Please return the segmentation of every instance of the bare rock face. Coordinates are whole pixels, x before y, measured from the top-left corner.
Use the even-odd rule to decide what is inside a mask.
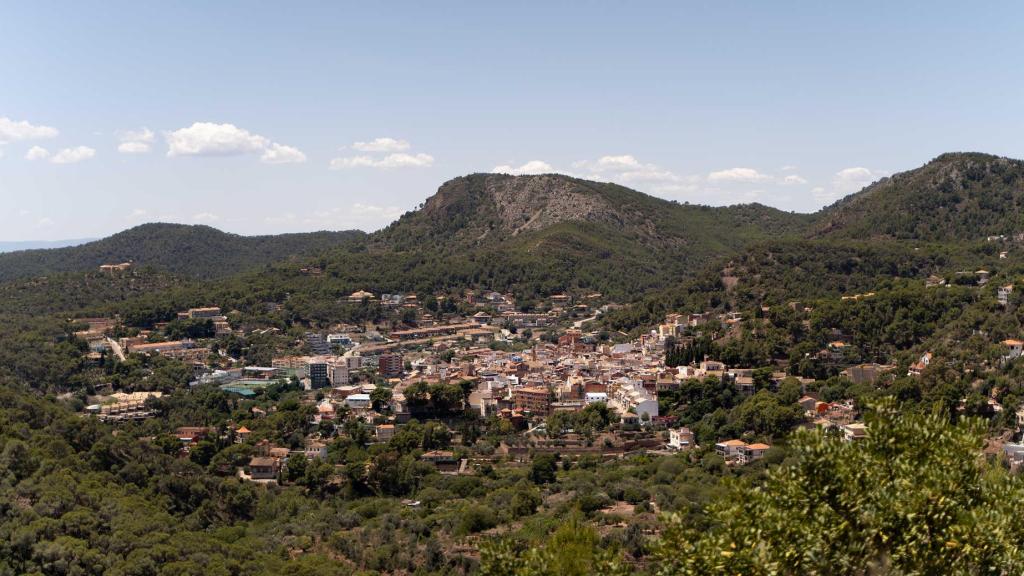
[[[472,211],[478,222],[485,219],[505,233],[517,234],[521,232],[542,229],[562,222],[575,221],[617,223],[616,209],[602,197],[572,178],[559,175],[515,176],[491,174],[457,178],[445,183],[425,205],[423,212],[433,218],[454,217],[468,210]]]
[[[713,255],[727,253],[756,239],[803,230],[809,218],[755,205],[716,208],[685,205],[652,196],[612,183],[591,181],[558,174],[530,175],[484,174],[478,173],[447,180],[419,209],[406,214],[393,224],[371,235],[367,245],[370,250],[406,252],[420,251],[427,247],[444,254],[466,255],[475,250],[512,253],[552,251],[565,257],[563,261],[600,260],[617,255],[634,259],[650,259],[652,269],[663,265],[682,266],[690,262],[704,262]]]

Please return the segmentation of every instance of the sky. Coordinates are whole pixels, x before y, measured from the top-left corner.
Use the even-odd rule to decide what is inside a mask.
[[[243,235],[381,227],[427,199],[443,181],[472,172],[559,173],[615,182],[670,200],[715,205],[755,202],[809,213],[888,174],[918,167],[943,152],[968,150],[1024,158],[1024,4],[1007,2],[628,2],[624,1],[460,2],[117,2],[0,2],[0,241],[101,237],[151,220],[208,225]]]

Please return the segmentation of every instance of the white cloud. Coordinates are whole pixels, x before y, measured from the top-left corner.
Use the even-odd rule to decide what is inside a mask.
[[[117,149],[120,153],[127,154],[142,154],[150,152],[152,146],[148,143],[142,142],[136,142],[122,142]]]
[[[377,161],[374,157],[363,155],[359,156],[333,158],[330,162],[330,168],[334,170],[359,167],[374,167]]]
[[[788,185],[800,185],[807,184],[807,180],[804,178],[796,174],[791,174],[786,176],[782,179],[782,183]]]
[[[319,209],[305,215],[288,212],[276,214],[265,217],[264,221],[268,224],[288,228],[311,229],[311,228],[336,230],[341,229],[352,229],[373,230],[381,228],[398,218],[404,212],[400,207],[360,203],[356,203],[350,206]]]
[[[127,217],[127,219],[132,220],[140,220],[145,219],[149,215],[149,211],[145,209],[139,208],[135,208]]]
[[[816,187],[811,190],[812,196],[819,205],[828,205],[848,195],[858,191],[887,174],[884,172],[876,171],[863,167],[851,167],[840,170],[834,175],[830,187]]]
[[[411,147],[408,141],[386,137],[380,137],[368,142],[356,142],[352,144],[352,149],[362,152],[399,152],[408,150]]]
[[[843,197],[858,191],[885,175],[884,171],[876,171],[863,167],[853,167],[840,170],[834,175],[830,188],[816,187],[811,190],[813,198],[820,205],[828,205]]]
[[[146,127],[143,127],[138,130],[129,130],[123,131],[118,134],[118,137],[121,142],[140,142],[151,143],[155,141],[155,133]]]
[[[414,155],[403,153],[395,153],[385,157],[382,161],[378,162],[378,166],[383,168],[412,167],[429,167],[433,165],[434,159],[431,155],[423,153],[418,153]]]
[[[879,173],[875,173],[868,169],[863,167],[852,167],[838,171],[833,180],[833,187],[841,193],[845,194],[857,191],[869,184],[882,175]]]
[[[297,148],[276,143],[272,143],[261,156],[261,162],[269,164],[302,163],[307,160],[306,155]]]
[[[641,163],[632,155],[619,155],[617,156],[604,156],[598,159],[596,163],[596,167],[599,171],[610,170],[632,170],[641,167]]]
[[[492,169],[492,173],[498,173],[518,175],[531,174],[542,174],[555,172],[554,168],[549,163],[539,160],[531,160],[518,167],[514,167],[510,165],[503,165],[497,166]]]
[[[32,161],[37,160],[44,159],[50,156],[49,150],[39,146],[32,146],[27,152],[24,159]]]
[[[70,164],[93,158],[97,152],[94,149],[86,146],[78,146],[73,148],[66,148],[59,151],[50,158],[50,162],[56,164]]]
[[[838,194],[828,191],[823,186],[818,186],[811,189],[811,194],[818,206],[830,204],[838,198]]]
[[[779,168],[779,170],[783,172],[785,172],[794,171],[798,169],[798,167],[794,165],[785,165]]]
[[[37,227],[49,227],[54,225],[54,221],[48,217],[42,217],[37,222]]]
[[[711,182],[743,182],[747,183],[758,182],[771,179],[771,177],[760,173],[756,170],[751,168],[738,167],[725,170],[711,172],[706,179]]]
[[[422,153],[415,154],[399,153],[393,153],[380,158],[367,155],[362,155],[350,157],[343,157],[332,159],[330,163],[330,168],[335,170],[349,168],[358,168],[363,167],[389,169],[407,167],[429,167],[433,165],[434,159],[431,155]]]
[[[14,121],[7,117],[0,117],[0,143],[5,143],[24,140],[44,139],[56,137],[59,133],[57,129],[52,127],[39,125],[34,125],[26,121]]]
[[[201,212],[192,216],[192,220],[196,222],[213,222],[219,220],[219,216],[210,212]]]
[[[388,169],[410,167],[429,167],[433,165],[434,160],[433,156],[423,153],[412,154],[402,151],[407,150],[411,147],[409,142],[392,138],[381,137],[369,142],[356,142],[352,144],[352,148],[365,154],[343,157],[338,157],[331,160],[329,165],[330,169],[335,170],[350,168],[371,168]]]
[[[190,127],[180,129],[166,134],[166,138],[169,148],[167,156],[217,156],[236,155],[263,151],[271,143],[267,139],[231,124],[219,124],[204,122],[195,122]]]
[[[652,165],[646,165],[635,170],[630,170],[624,171],[619,174],[618,180],[625,183],[638,182],[646,182],[677,183],[686,182],[690,180],[689,178],[680,176],[668,170],[662,169]]]
[[[151,149],[151,145],[155,140],[155,136],[154,132],[145,127],[138,130],[133,130],[123,131],[118,134],[119,143],[118,151],[125,154],[139,154],[148,153]]]
[[[396,206],[383,206],[371,205],[359,203],[355,203],[350,210],[351,214],[358,217],[369,217],[385,219],[389,221],[399,217],[404,212]]]
[[[307,157],[297,148],[276,143],[265,137],[248,131],[229,123],[220,124],[207,122],[197,122],[188,127],[170,132],[165,135],[168,146],[167,156],[228,156],[250,154],[261,154],[260,158],[264,163],[277,164],[303,162]]]
[[[641,162],[634,155],[609,155],[603,156],[594,161],[580,161],[573,163],[573,167],[584,172],[582,177],[591,179],[611,181],[630,185],[645,184],[651,186],[653,191],[662,192],[679,192],[689,190],[694,182],[693,177],[681,176],[669,170],[654,164]]]

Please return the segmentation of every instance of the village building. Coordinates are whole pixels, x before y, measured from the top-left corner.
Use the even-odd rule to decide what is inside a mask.
[[[695,447],[695,437],[693,433],[689,428],[682,427],[680,428],[674,428],[669,430],[669,436],[668,447],[677,450],[687,450]]]

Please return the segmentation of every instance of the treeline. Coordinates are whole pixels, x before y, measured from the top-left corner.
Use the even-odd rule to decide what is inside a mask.
[[[992,273],[1020,264],[1021,254],[1010,252],[1008,259],[1000,259],[997,245],[985,242],[936,244],[915,244],[883,240],[867,241],[829,239],[825,240],[781,240],[750,246],[741,256],[717,261],[693,278],[666,289],[648,294],[638,301],[606,315],[602,320],[609,328],[628,331],[656,324],[670,312],[741,311],[750,316],[762,306],[775,306],[790,303],[810,305],[818,301],[871,292],[903,284],[903,279],[923,282],[930,274],[955,279],[954,271],[985,269]],[[725,276],[736,280],[727,288],[723,281]]]
[[[718,355],[719,349],[709,337],[702,337],[683,344],[675,344],[674,341],[667,345],[665,356],[665,366],[672,367],[684,366],[702,362],[706,359],[718,359]]]
[[[827,209],[819,225],[819,234],[823,236],[853,238],[873,238],[884,237],[897,239],[951,242],[977,241],[993,235],[1012,235],[1024,231],[1024,220],[1021,216],[1024,200],[1021,184],[1024,179],[1024,161],[974,153],[943,154],[922,168],[892,176],[840,201]]]
[[[860,442],[847,442],[819,430],[798,433],[793,444],[794,455],[786,465],[772,469],[762,483],[737,483],[710,506],[707,521],[699,523],[675,514],[648,562],[651,572],[662,576],[748,574],[853,574],[876,573],[923,574],[1017,573],[1024,567],[1024,556],[1018,543],[1024,536],[1017,512],[1024,501],[1024,482],[998,464],[979,457],[987,429],[979,420],[967,420],[954,425],[940,414],[903,413],[896,402],[882,402],[868,414],[869,436]],[[569,520],[550,542],[522,548],[513,538],[498,538],[482,550],[482,573],[504,576],[539,576],[594,573],[617,574],[636,573],[625,554],[604,544],[588,526]]]
[[[29,277],[36,277],[60,273],[96,270],[101,264],[114,264],[131,261],[140,266],[151,266],[177,275],[198,278],[212,278],[223,277],[264,266],[293,257],[310,257],[322,251],[332,249],[349,242],[361,240],[366,234],[358,231],[287,234],[272,236],[243,236],[226,233],[210,227],[173,224],[144,224],[103,239],[76,246],[56,249],[32,250],[0,254],[0,282]]]

